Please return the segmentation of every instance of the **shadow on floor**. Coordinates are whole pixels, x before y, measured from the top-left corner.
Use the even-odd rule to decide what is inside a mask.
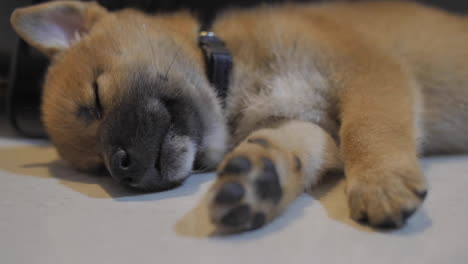
[[[291,204],[283,214],[273,221],[260,229],[239,234],[233,236],[229,236],[229,241],[236,240],[258,239],[271,234],[282,230],[304,215],[304,209],[315,202],[319,202],[326,212],[329,218],[323,221],[333,220],[344,224],[360,231],[374,233],[378,234],[385,233],[392,235],[411,235],[420,233],[428,229],[433,224],[423,208],[419,209],[403,228],[398,230],[386,231],[380,231],[358,223],[352,220],[349,216],[349,210],[345,193],[345,181],[343,175],[335,174],[331,174],[324,178],[319,184],[308,191],[308,195],[301,195],[296,201]],[[208,201],[210,194],[206,193],[198,204],[198,205],[180,219],[174,227],[176,233],[181,236],[200,238],[207,237],[213,237],[217,239],[223,239],[223,236],[209,220]]]
[[[191,195],[196,192],[201,184],[212,179],[209,175],[195,175],[191,176],[187,183],[175,189],[167,191],[155,193],[145,193],[120,185],[105,172],[101,174],[90,174],[77,171],[64,161],[59,158],[54,148],[49,145],[30,145],[16,147],[0,148],[0,169],[6,171],[27,177],[51,178],[59,180],[59,183],[77,192],[92,198],[103,199],[107,199],[112,198],[118,201],[151,201],[171,198],[181,196]]]
[[[192,195],[198,192],[202,185],[213,180],[214,174],[201,174],[191,176],[184,185],[172,190],[158,193],[143,193],[132,190],[118,184],[108,175],[92,175],[76,171],[65,162],[60,160],[54,148],[49,145],[30,145],[16,147],[0,148],[0,169],[26,177],[34,177],[56,179],[61,184],[77,192],[92,198],[103,199],[114,199],[122,202],[145,201],[154,201]],[[328,178],[309,191],[311,196],[302,196],[288,208],[284,214],[269,224],[259,230],[238,235],[237,239],[253,239],[265,236],[283,229],[304,214],[304,209],[314,202],[318,201],[326,211],[329,217],[326,221],[333,220],[365,232],[374,232],[374,230],[356,223],[349,218],[349,211],[346,200],[344,179],[336,175]],[[218,232],[211,224],[208,218],[207,203],[208,196],[204,195],[199,204],[179,220],[175,226],[176,233],[182,236],[198,237],[217,236]],[[411,219],[406,227],[389,233],[393,235],[410,235],[422,232],[432,225],[430,219],[422,207]]]
[[[308,196],[301,196],[287,208],[286,212],[270,223],[259,229],[239,234],[227,234],[216,228],[211,222],[209,218],[208,204],[210,196],[210,192],[206,192],[197,205],[180,219],[177,222],[174,227],[176,233],[181,236],[197,238],[202,238],[209,237],[217,239],[222,239],[228,235],[230,241],[234,240],[257,239],[261,238],[282,230],[288,226],[294,221],[303,216],[303,212],[306,207],[310,206],[312,199]]]

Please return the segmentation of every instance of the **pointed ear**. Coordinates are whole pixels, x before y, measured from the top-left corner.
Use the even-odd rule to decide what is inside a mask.
[[[11,23],[15,31],[29,44],[45,54],[51,57],[62,51],[66,50],[73,43],[80,40],[83,35],[88,33],[95,22],[108,12],[104,8],[93,2],[61,1],[54,1],[23,8],[19,8],[14,11],[11,16]]]

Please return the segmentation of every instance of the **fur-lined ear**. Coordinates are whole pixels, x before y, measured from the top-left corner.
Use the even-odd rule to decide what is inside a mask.
[[[80,40],[82,36],[88,32],[99,17],[102,17],[107,11],[99,5],[93,2],[61,1],[54,1],[23,8],[19,8],[14,11],[11,16],[11,23],[16,32],[29,44],[48,56],[52,56],[68,48],[73,43]]]

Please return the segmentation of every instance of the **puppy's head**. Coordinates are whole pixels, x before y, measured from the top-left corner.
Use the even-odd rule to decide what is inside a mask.
[[[42,102],[42,117],[49,135],[62,157],[80,169],[91,170],[104,165],[115,179],[131,186],[148,190],[166,189],[178,184],[190,174],[195,161],[204,167],[212,167],[221,159],[225,146],[225,127],[220,106],[213,89],[209,84],[204,75],[202,58],[196,40],[198,25],[189,13],[182,13],[152,17],[133,10],[128,10],[112,13],[97,4],[69,1],[58,1],[15,10],[11,18],[14,29],[27,42],[51,58],[52,62],[45,79]]]

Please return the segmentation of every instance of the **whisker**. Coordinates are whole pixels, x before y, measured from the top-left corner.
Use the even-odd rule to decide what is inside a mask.
[[[156,59],[156,55],[153,44],[149,36],[149,34],[144,34],[146,38],[148,45],[149,45],[152,57],[151,62],[151,66],[152,66],[155,73],[157,72],[157,68],[155,60]],[[144,27],[142,31],[146,31],[146,27]]]
[[[207,171],[210,169],[207,167],[204,167],[200,168],[196,170],[192,170],[191,174],[192,173],[202,173]]]
[[[173,65],[179,54],[181,50],[181,47],[179,47],[170,64],[168,67],[164,76],[164,77],[167,81],[168,75]]]

